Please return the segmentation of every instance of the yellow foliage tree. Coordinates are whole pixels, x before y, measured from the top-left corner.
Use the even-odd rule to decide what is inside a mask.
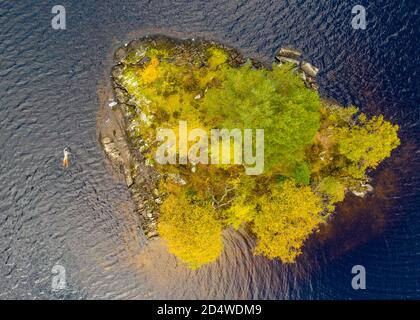
[[[158,232],[167,243],[169,251],[175,255],[192,269],[196,269],[205,264],[216,260],[220,254],[223,248],[222,237],[222,224],[214,218],[214,209],[208,204],[193,204],[182,192],[178,194],[170,194],[161,206],[161,213],[158,223]]]
[[[321,200],[311,190],[309,186],[304,186],[298,187],[292,180],[287,180],[278,188],[274,188],[270,195],[262,197],[259,203],[260,210],[256,216],[252,225],[252,229],[258,239],[255,254],[262,254],[269,258],[278,258],[284,263],[289,263],[294,262],[295,258],[301,253],[301,249],[305,241],[313,231],[318,229],[319,224],[323,222]]]
[[[361,120],[361,125],[356,125],[349,127],[338,128],[337,137],[339,152],[352,162],[345,171],[352,176],[356,178],[363,178],[365,174],[365,170],[369,168],[376,168],[379,163],[384,159],[390,156],[392,150],[396,148],[400,143],[397,133],[399,128],[398,125],[394,125],[389,122],[384,120],[382,115],[373,117],[367,121],[365,115],[362,114],[360,118]]]

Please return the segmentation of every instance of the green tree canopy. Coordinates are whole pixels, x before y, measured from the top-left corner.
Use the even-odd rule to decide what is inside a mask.
[[[297,162],[304,160],[304,150],[312,141],[319,127],[319,117],[320,99],[316,93],[306,88],[301,80],[294,73],[290,65],[274,66],[272,71],[264,69],[256,69],[249,63],[239,68],[232,68],[226,71],[225,78],[219,87],[213,87],[207,92],[202,107],[204,112],[210,116],[212,123],[228,128],[241,128],[264,129],[265,143],[265,167],[269,170],[276,166],[281,173],[291,176]]]

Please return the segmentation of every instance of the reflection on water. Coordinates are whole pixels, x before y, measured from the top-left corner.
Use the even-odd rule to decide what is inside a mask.
[[[418,276],[420,234],[418,202],[419,184],[419,159],[418,148],[419,102],[417,62],[418,49],[413,42],[416,6],[408,1],[385,1],[380,5],[366,3],[369,19],[367,32],[353,32],[350,23],[351,4],[331,1],[228,1],[122,1],[118,2],[92,1],[66,1],[67,30],[63,32],[50,29],[52,0],[0,2],[0,144],[2,148],[0,155],[0,298],[172,298],[362,298],[419,297],[420,288]],[[290,44],[304,51],[304,59],[321,68],[319,79],[322,94],[345,103],[355,103],[370,114],[384,113],[386,118],[401,125],[402,145],[392,158],[382,165],[375,178],[376,193],[362,200],[351,196],[341,208],[334,221],[308,242],[305,252],[295,265],[285,265],[252,255],[253,240],[244,232],[225,232],[225,252],[217,262],[197,271],[188,270],[167,253],[161,240],[145,245],[127,189],[112,173],[97,142],[96,119],[99,103],[97,90],[103,86],[110,69],[112,52],[122,43],[148,33],[164,33],[181,36],[203,36],[221,41],[238,48],[246,55],[270,61],[278,47]],[[368,290],[355,292],[350,286],[351,266],[363,263],[368,273]],[[58,263],[66,267],[67,289],[61,292],[51,292],[51,268]],[[62,149],[71,146],[73,156],[68,170],[61,169]]]
[[[234,297],[238,299],[275,298],[291,296],[290,284],[294,283],[305,278],[309,270],[309,265],[301,263],[295,265],[285,266],[275,261],[270,261],[260,256],[253,256],[251,249],[255,242],[243,231],[236,232],[230,229],[224,233],[225,249],[220,258],[214,263],[205,266],[197,270],[191,270],[169,253],[163,240],[156,240],[138,250],[138,254],[133,255],[133,264],[153,285],[159,297],[172,298],[184,298],[191,299],[197,297],[205,298],[222,299],[226,297]],[[277,292],[273,294],[273,286]],[[311,269],[316,266],[310,265]]]

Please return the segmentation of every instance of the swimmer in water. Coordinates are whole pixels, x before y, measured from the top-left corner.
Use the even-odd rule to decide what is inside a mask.
[[[69,165],[69,156],[71,153],[68,148],[65,148],[63,151],[64,156],[63,161],[62,163],[64,168],[67,168]]]

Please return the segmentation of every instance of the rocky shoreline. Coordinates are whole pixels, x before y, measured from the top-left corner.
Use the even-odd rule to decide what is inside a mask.
[[[117,49],[114,55],[114,65],[111,72],[111,89],[108,95],[101,104],[98,119],[98,137],[105,153],[115,170],[124,180],[132,195],[139,216],[139,225],[147,239],[152,239],[158,236],[157,231],[157,221],[159,214],[159,205],[163,202],[158,190],[158,183],[162,177],[147,161],[142,152],[148,148],[147,144],[139,139],[130,139],[131,124],[133,119],[129,111],[136,104],[121,84],[123,65],[130,64],[130,57],[141,51],[143,47],[156,45],[156,43],[169,42],[176,45],[187,55],[200,55],[208,45],[215,45],[214,42],[199,39],[177,40],[161,36],[154,36],[135,40]],[[308,88],[319,90],[315,80],[319,69],[301,59],[301,52],[290,48],[286,47],[279,49],[275,57],[278,64],[289,63],[293,64]],[[235,49],[217,44],[229,53],[229,63],[234,66],[239,66],[248,61]],[[357,196],[364,196],[366,191],[356,190],[352,192]],[[257,61],[250,59],[253,65],[259,69],[263,65]],[[145,59],[134,63],[139,64],[148,62]],[[372,187],[368,185],[367,191],[372,191]],[[177,177],[165,177],[175,179]]]
[[[295,70],[300,74],[302,79],[307,87],[318,91],[319,87],[316,83],[316,77],[319,71],[319,69],[308,62],[300,59],[302,53],[299,51],[289,47],[281,48],[277,51],[277,53],[275,57],[279,64],[286,63],[290,63],[295,65]]]

